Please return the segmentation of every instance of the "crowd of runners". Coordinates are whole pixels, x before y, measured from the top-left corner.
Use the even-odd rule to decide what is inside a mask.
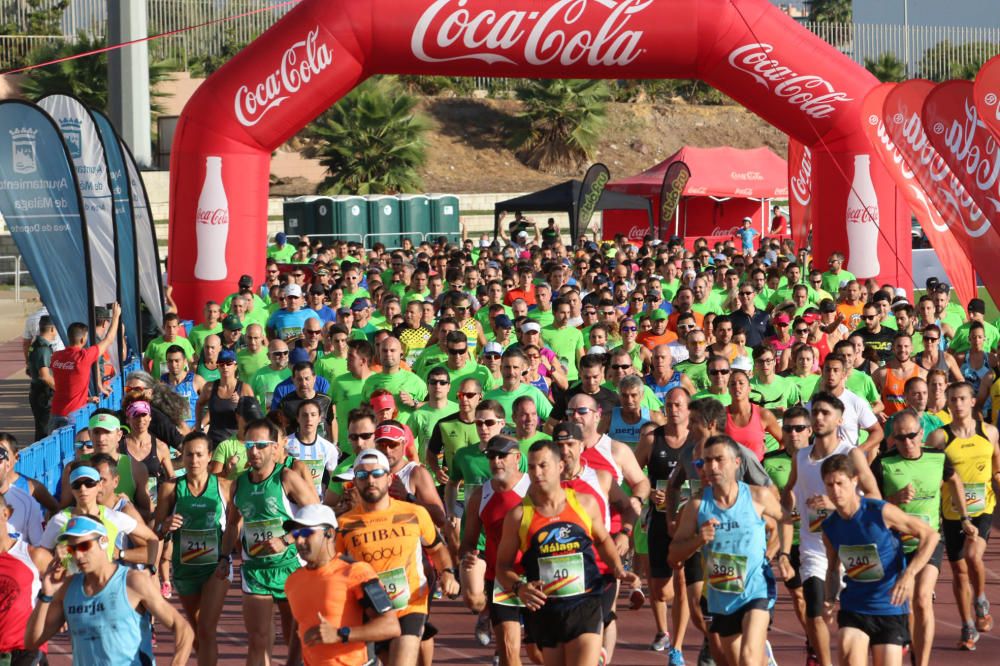
[[[174,640],[173,663],[215,664],[219,654],[218,626],[227,595],[241,596],[247,664],[269,664],[276,640],[287,642],[289,664],[432,664],[435,636],[452,630],[434,623],[433,606],[458,599],[476,616],[475,637],[502,664],[615,664],[617,607],[651,608],[649,643],[670,664],[737,666],[775,663],[766,638],[777,595],[788,595],[806,639],[801,656],[808,666],[859,665],[932,664],[938,574],[947,558],[962,624],[960,649],[972,651],[993,626],[983,564],[1000,476],[997,417],[1000,407],[1000,335],[979,299],[960,307],[945,283],[931,279],[919,299],[910,287],[855,279],[837,253],[820,263],[788,242],[756,238],[747,225],[735,241],[685,249],[683,239],[563,243],[558,229],[517,216],[499,237],[387,249],[275,237],[262,285],[247,276],[223,303],[210,302],[190,329],[172,312],[142,351],[143,370],[129,374],[120,411],[98,409],[80,432],[55,496],[13,470],[20,450],[14,437],[0,433],[0,579],[0,642],[0,664],[41,664],[44,643],[65,630],[79,664],[151,664],[155,640]],[[35,404],[50,391],[50,408],[36,427],[58,427],[87,400],[87,378],[117,335],[118,306],[99,313],[100,331],[75,323],[59,347],[48,317],[35,318],[26,355]],[[681,650],[691,631],[703,637],[700,652]]]

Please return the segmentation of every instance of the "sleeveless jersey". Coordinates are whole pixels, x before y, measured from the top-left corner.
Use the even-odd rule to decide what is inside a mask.
[[[604,433],[594,447],[585,449],[581,456],[581,463],[591,467],[595,470],[603,470],[612,474],[613,482],[619,485],[624,484],[624,477],[621,468],[614,459],[612,451],[612,439]],[[610,516],[609,531],[613,534],[621,529],[621,517],[620,512],[609,508]],[[604,498],[605,504],[608,498]]]
[[[965,381],[969,382],[973,387],[975,395],[978,395],[982,381],[990,369],[988,363],[988,356],[984,352],[983,357],[983,364],[979,367],[973,368],[969,362],[968,354],[966,354],[966,358],[961,365],[960,369]]]
[[[398,472],[394,473],[396,478],[402,483],[407,492],[411,495],[414,493],[412,475],[416,468],[420,466],[418,462],[410,461],[402,468]]]
[[[905,408],[904,389],[906,382],[910,379],[919,375],[920,366],[915,364],[915,366],[911,372],[903,377],[899,377],[892,368],[887,368],[885,384],[881,393],[882,400],[885,408],[885,415],[890,416],[900,411]]]
[[[668,445],[664,436],[664,426],[660,426],[653,431],[653,443],[647,467],[647,475],[653,490],[666,490],[668,485],[668,479],[680,460],[680,451],[684,447],[672,448]],[[666,505],[659,505],[653,504],[652,508],[654,512],[661,514],[666,510]]]
[[[947,461],[946,453],[937,449],[923,448],[919,457],[914,459],[905,458],[897,451],[880,458],[883,495],[887,497],[897,493],[911,483],[914,489],[914,497],[911,501],[898,506],[906,513],[917,517],[930,525],[935,531],[939,530],[941,507],[941,487]],[[919,538],[908,536],[901,536],[904,552],[914,552],[919,544]]]
[[[645,383],[653,392],[661,402],[665,402],[667,394],[673,389],[681,386],[681,381],[684,375],[680,371],[674,370],[670,380],[661,385],[657,383],[651,374],[645,376]]]
[[[821,476],[821,466],[826,457],[819,460],[813,460],[810,455],[813,449],[812,445],[799,450],[796,454],[796,462],[797,480],[793,492],[796,504],[802,516],[806,519],[800,530],[800,548],[804,551],[825,556],[825,548],[820,537],[822,522],[831,513],[824,509],[817,510],[807,507],[807,499],[813,495],[826,495],[826,489]],[[841,441],[830,455],[843,454],[847,455],[854,448],[851,444]]]
[[[704,488],[697,519],[699,526],[712,519],[718,520],[714,539],[702,548],[705,565],[706,584],[705,588],[709,611],[713,613],[732,614],[754,599],[768,599],[772,606],[776,593],[775,586],[765,552],[767,544],[765,523],[754,507],[750,486],[738,481],[738,494],[735,503],[729,509],[720,507],[715,501],[711,485]]]
[[[764,429],[761,418],[760,407],[751,402],[751,415],[747,424],[743,426],[737,426],[733,420],[729,409],[726,410],[726,424],[725,433],[754,453],[759,461],[763,459],[765,451],[764,442]]]
[[[126,581],[129,569],[123,566],[117,566],[116,570],[101,591],[92,596],[87,595],[83,586],[84,576],[80,574],[74,575],[70,581],[63,603],[63,609],[70,632],[74,662],[82,664],[105,664],[111,666],[140,666],[143,662],[140,653],[141,640],[140,615],[129,603]]]
[[[589,515],[578,502],[575,490],[565,489],[565,506],[557,516],[543,516],[537,513],[529,496],[525,496],[522,502],[523,513],[519,530],[520,548],[526,578],[530,581],[541,580],[547,600],[544,606],[549,609],[572,606],[585,597],[600,595],[603,588],[600,573],[596,563]]]
[[[220,373],[218,367],[211,369],[207,368],[203,363],[198,363],[196,374],[204,379],[208,382],[213,382],[220,379]]]
[[[482,494],[479,507],[479,513],[485,538],[485,546],[483,554],[486,564],[485,579],[491,581],[495,580],[497,550],[501,538],[503,522],[507,514],[522,501],[530,485],[530,478],[525,473],[512,489],[503,491],[495,491],[492,482],[485,483],[482,487]]]
[[[909,611],[909,602],[897,606],[891,605],[891,591],[898,577],[906,567],[902,546],[898,535],[886,527],[882,512],[885,501],[861,497],[859,510],[847,520],[834,511],[823,523],[821,528],[832,546],[837,550],[840,561],[846,572],[844,579],[845,585],[840,595],[840,607],[845,611],[869,615],[907,615]]]
[[[612,439],[626,443],[634,450],[640,438],[641,427],[650,422],[650,413],[648,407],[642,407],[640,411],[640,417],[638,421],[634,423],[629,423],[624,420],[621,407],[614,407],[611,413],[610,423],[607,435]]]
[[[290,566],[298,561],[294,544],[279,553],[264,553],[264,544],[272,538],[284,535],[283,522],[292,518],[292,510],[281,481],[283,466],[276,465],[269,476],[259,483],[253,482],[250,477],[251,471],[244,472],[237,478],[234,502],[243,518],[241,538],[243,555],[243,566],[253,569]]]
[[[468,342],[468,351],[470,355],[470,358],[475,358],[478,341],[478,333],[475,319],[470,317],[463,322],[457,329],[466,335]]]
[[[185,477],[180,478],[176,483],[174,512],[184,517],[183,527],[173,532],[173,552],[172,559],[175,577],[182,578],[191,575],[201,576],[208,570],[217,566],[220,555],[220,546],[226,523],[226,512],[225,503],[220,493],[218,477],[212,473],[208,478],[204,489],[200,495],[194,495],[189,488],[189,480]]]
[[[574,479],[561,481],[562,488],[571,489],[578,494],[587,494],[594,498],[599,507],[605,527],[611,534],[613,525],[616,531],[621,529],[621,518],[619,513],[612,517],[608,501],[600,483],[597,473],[594,469],[583,464]],[[598,569],[602,575],[611,571],[608,565],[604,562],[599,553],[595,553]]]
[[[955,435],[951,425],[944,426],[946,440],[945,455],[965,486],[965,502],[969,516],[974,518],[983,514],[992,514],[996,501],[992,486],[992,469],[993,445],[986,435],[981,422],[976,421],[976,430],[972,437],[960,438]],[[950,486],[946,485],[942,492],[942,512],[946,520],[961,520],[961,515],[956,509],[954,502],[963,500],[963,498],[955,498]]]
[[[829,343],[829,335],[825,333],[821,335],[820,340],[811,344],[817,352],[818,356],[818,366],[821,368],[827,356],[832,352]]]
[[[117,463],[117,469],[119,476],[119,482],[116,488],[116,492],[126,495],[134,502],[137,487],[132,468],[132,458],[126,453],[120,453]]]
[[[30,557],[28,545],[24,540],[18,539],[7,552],[0,553],[0,580],[4,583],[0,592],[0,605],[4,610],[3,617],[4,621],[0,624],[0,654],[24,649],[24,639],[25,629],[32,612],[35,598],[40,589],[39,573]]]

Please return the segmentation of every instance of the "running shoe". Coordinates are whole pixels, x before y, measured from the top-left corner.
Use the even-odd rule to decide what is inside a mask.
[[[975,622],[976,630],[980,632],[990,632],[993,626],[993,620],[990,612],[990,605],[988,600],[974,601],[974,602],[976,618]]]
[[[646,596],[640,588],[636,588],[631,591],[629,599],[630,603],[630,610],[636,610],[641,609],[646,600]]]
[[[670,648],[670,637],[668,633],[657,633],[653,641],[650,646],[650,649],[657,652],[662,652]]]
[[[818,656],[815,652],[811,647],[807,640],[806,647],[807,657],[806,666],[823,666]]]
[[[699,653],[697,662],[698,666],[716,666],[716,663],[713,658],[706,638],[703,642],[703,644]]]
[[[607,666],[607,652],[605,648],[601,646],[600,653],[598,662],[598,666]]]
[[[668,655],[668,662],[669,666],[685,666],[685,662],[682,651],[677,648],[671,648]]]
[[[976,644],[979,639],[979,633],[973,626],[963,626],[961,632],[961,638],[958,644],[958,649],[965,651],[976,651]]]
[[[173,591],[171,582],[168,579],[161,584],[161,594],[163,598],[168,600],[172,598],[172,593]]]
[[[765,640],[765,654],[767,658],[767,666],[778,666],[778,665],[774,657],[773,651],[769,640]]]
[[[491,641],[491,632],[490,619],[488,614],[480,614],[476,622],[474,631],[477,642],[484,647],[489,645]]]

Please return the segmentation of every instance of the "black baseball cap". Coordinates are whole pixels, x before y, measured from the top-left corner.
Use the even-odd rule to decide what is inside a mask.
[[[485,453],[491,452],[505,454],[515,450],[519,450],[519,445],[517,441],[509,437],[502,435],[496,435],[489,440],[485,449]]]
[[[240,277],[238,284],[239,288],[243,289],[247,289],[252,288],[253,284],[253,277],[247,274],[245,274]]]
[[[583,440],[583,435],[582,430],[579,424],[567,421],[563,421],[556,425],[552,433],[552,439],[556,442],[561,442],[571,440]]]
[[[971,313],[975,312],[981,314],[985,314],[986,310],[985,302],[982,299],[976,298],[970,300],[968,306],[968,312]]]

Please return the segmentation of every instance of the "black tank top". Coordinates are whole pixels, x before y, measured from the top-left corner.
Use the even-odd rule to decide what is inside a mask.
[[[647,474],[652,488],[656,490],[658,480],[662,489],[678,463],[681,451],[683,447],[673,448],[668,445],[664,435],[666,426],[659,426],[653,432],[653,445],[647,465]],[[654,504],[653,510],[657,511]]]
[[[157,439],[151,435],[151,446],[149,454],[143,459],[137,461],[145,466],[147,470],[149,478],[162,479],[165,473],[163,466],[157,455]],[[127,445],[124,437],[119,446],[119,453],[132,457],[127,449]]]
[[[209,421],[209,429],[208,436],[214,447],[237,432],[238,427],[236,419],[236,404],[230,399],[223,399],[218,396],[219,381],[213,381],[212,386],[212,392],[208,403]],[[237,395],[241,393],[243,382],[237,381],[234,391]]]

